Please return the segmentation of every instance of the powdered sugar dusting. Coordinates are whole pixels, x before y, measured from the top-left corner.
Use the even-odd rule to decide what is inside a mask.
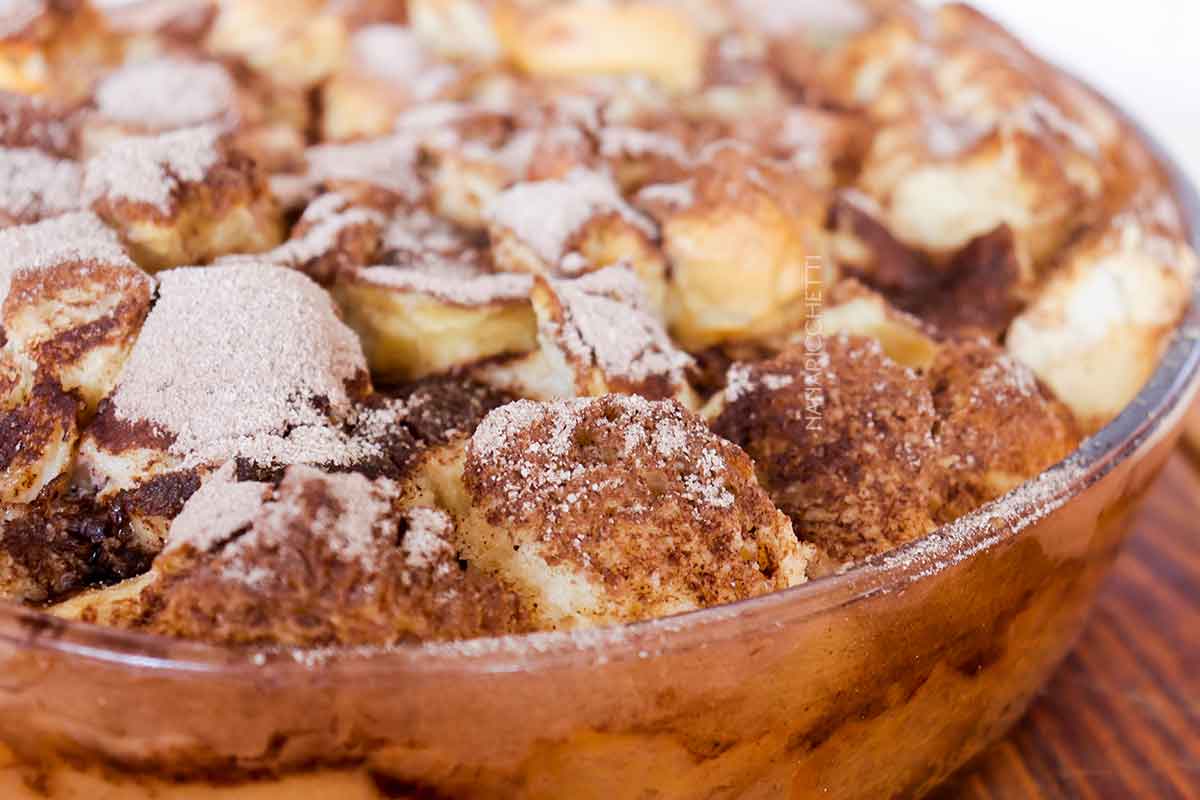
[[[126,137],[113,141],[100,153],[87,162],[84,186],[84,198],[89,204],[103,199],[117,199],[147,204],[165,213],[171,211],[173,194],[185,184],[202,181],[219,159],[218,144],[221,134],[217,127],[201,126],[152,136]]]
[[[392,506],[399,492],[393,483],[382,479],[373,481],[353,473],[329,474],[308,466],[297,465],[289,468],[272,496],[254,512],[247,531],[221,550],[218,557],[224,565],[222,573],[226,579],[260,587],[271,579],[273,573],[263,566],[261,554],[287,545],[300,532],[320,541],[333,557],[342,562],[370,571],[379,569],[381,550],[398,536],[398,522]]]
[[[45,0],[0,0],[0,38],[4,38],[18,35],[22,33],[40,17],[47,12],[47,5]]]
[[[160,131],[193,126],[233,116],[236,87],[226,68],[214,62],[202,62],[171,58],[162,58],[125,65],[108,76],[96,87],[95,100],[99,113],[108,119],[144,128]]]
[[[491,273],[485,268],[483,254],[460,229],[424,210],[417,210],[396,216],[383,234],[383,260],[387,262],[356,271],[355,280],[372,285],[428,295],[454,305],[477,306],[527,300],[532,286],[532,276],[515,273]]]
[[[691,207],[695,204],[694,181],[690,180],[674,183],[652,184],[641,189],[637,195],[637,202],[647,204],[661,204],[674,211],[681,211]]]
[[[406,566],[415,569],[425,570],[434,569],[440,565],[448,566],[447,561],[455,556],[455,550],[448,540],[453,528],[453,522],[447,513],[441,510],[427,507],[416,507],[408,511],[407,518],[408,526],[401,544]]]
[[[609,126],[600,131],[600,153],[608,158],[654,156],[674,161],[681,165],[689,163],[689,156],[679,140],[656,132],[633,127]]]
[[[351,57],[355,66],[367,76],[405,86],[417,100],[428,100],[434,97],[457,78],[458,70],[452,65],[434,61],[413,30],[402,26],[387,24],[375,24],[363,27],[354,34],[350,42]]]
[[[0,299],[7,297],[13,276],[22,271],[48,269],[69,264],[85,270],[89,265],[100,264],[134,269],[135,265],[128,257],[116,233],[104,225],[99,218],[90,212],[80,212],[65,215],[37,223],[0,230]]]
[[[395,135],[349,144],[328,144],[311,147],[307,150],[308,176],[312,182],[343,181],[359,182],[390,191],[411,202],[419,200],[424,191],[416,170],[418,151],[417,141],[411,136]]]
[[[213,0],[90,0],[90,5],[103,15],[108,26],[115,30],[126,32],[140,32],[159,31],[168,27],[173,31],[199,32],[214,4]]]
[[[343,234],[357,228],[381,228],[384,224],[384,216],[373,209],[354,205],[345,197],[337,193],[325,193],[307,205],[293,232],[293,238],[266,253],[253,255],[234,255],[219,259],[218,264],[251,263],[266,263],[292,268],[301,268],[306,264],[335,251]]]
[[[772,392],[776,392],[791,386],[796,378],[792,373],[771,373],[762,371],[762,365],[754,365],[743,363],[736,363],[728,369],[723,399],[727,403],[733,403],[762,389]],[[828,356],[823,354],[813,357],[823,368],[828,366]]]
[[[187,502],[182,510],[172,523],[168,533],[164,552],[171,552],[186,546],[200,552],[209,552],[237,532],[249,526],[262,507],[272,487],[268,484],[255,482],[236,482],[234,463],[229,462],[206,480]]]
[[[289,459],[323,462],[341,441],[330,428],[330,415],[348,417],[351,403],[345,386],[366,373],[366,364],[357,338],[339,319],[329,297],[306,277],[292,270],[252,264],[170,270],[159,275],[160,297],[142,329],[122,372],[113,401],[119,418],[148,421],[176,438],[171,451],[197,461],[218,462],[239,455],[275,462],[279,449],[311,450],[314,457]]]
[[[550,285],[561,306],[561,315],[546,315],[539,318],[540,337],[562,347],[574,363],[599,368],[607,378],[622,379],[636,385],[655,377],[665,378],[672,387],[680,387],[684,382],[684,370],[693,362],[690,357],[676,347],[660,322],[648,312],[636,274],[627,266],[614,266],[591,273],[573,281],[552,281]]]
[[[417,209],[410,213],[404,213],[395,217],[384,231],[382,244],[385,262],[402,266],[415,266],[426,262],[435,263],[450,261],[475,265],[481,261],[481,251],[470,242],[464,232],[447,221],[422,209]]]
[[[17,220],[30,222],[72,211],[78,210],[83,178],[81,169],[77,163],[52,157],[38,150],[21,148],[1,148],[0,153],[0,210]]]
[[[644,495],[640,482],[648,470],[666,475],[662,491],[696,516],[732,506],[735,499],[729,488],[731,469],[718,448],[718,440],[697,417],[689,415],[677,403],[648,400],[635,395],[608,395],[598,398],[583,398],[542,403],[518,401],[494,410],[483,420],[470,440],[467,453],[468,484],[497,495],[510,524],[523,524],[539,518],[547,536],[552,536],[558,522],[603,496]],[[619,464],[601,455],[607,448],[590,449],[587,442],[623,442]]]
[[[548,264],[555,265],[565,256],[570,239],[597,214],[616,213],[651,236],[654,232],[653,225],[621,198],[611,177],[577,167],[562,179],[520,183],[497,196],[487,208],[486,215],[491,223],[510,232],[529,247]]]
[[[521,274],[488,274],[471,265],[451,262],[427,263],[408,267],[377,265],[359,270],[354,277],[357,281],[377,286],[428,295],[453,305],[473,307],[527,300],[532,284],[532,276]]]
[[[828,2],[807,2],[803,0],[736,0],[736,6],[743,16],[765,32],[774,36],[782,36],[799,32],[816,30],[827,31],[854,32],[867,26],[871,20],[871,15],[859,0],[832,0]]]

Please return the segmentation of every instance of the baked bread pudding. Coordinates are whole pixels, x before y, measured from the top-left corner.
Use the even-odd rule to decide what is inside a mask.
[[[65,617],[244,648],[379,646],[627,623],[755,597],[843,571],[928,534],[1055,465],[1126,406],[1145,381],[1188,302],[1196,266],[1182,219],[1152,158],[1113,111],[964,5],[925,12],[901,3],[816,4],[738,0],[283,2],[269,0],[30,3],[7,4],[0,32],[0,597]]]

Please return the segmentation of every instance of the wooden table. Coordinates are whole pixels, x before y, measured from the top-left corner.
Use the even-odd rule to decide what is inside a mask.
[[[1129,542],[1109,578],[1078,646],[1015,730],[937,794],[935,800],[1024,800],[1028,798],[1131,798],[1200,800],[1200,460],[1177,452],[1152,491]]]

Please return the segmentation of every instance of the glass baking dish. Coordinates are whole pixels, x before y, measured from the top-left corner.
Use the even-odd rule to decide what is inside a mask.
[[[27,608],[0,605],[0,798],[226,798],[605,798],[870,798],[920,795],[1006,731],[1076,641],[1098,585],[1116,556],[1132,514],[1173,447],[1200,381],[1200,317],[1194,305],[1174,335],[1157,371],[1128,408],[1066,460],[1008,495],[919,541],[846,572],[753,600],[617,628],[374,650],[279,653],[246,653],[67,622]],[[1200,219],[1195,194],[1163,158],[1190,221]]]

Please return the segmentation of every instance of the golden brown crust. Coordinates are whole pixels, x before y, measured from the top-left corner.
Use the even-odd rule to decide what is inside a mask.
[[[282,237],[280,214],[264,178],[250,158],[232,147],[217,129],[203,126],[146,137],[125,137],[112,142],[88,162],[83,193],[95,211],[122,234],[136,260],[146,269],[155,270],[182,264],[202,264],[228,252],[256,253],[276,245]]]
[[[889,358],[877,340],[840,334],[824,339],[819,347],[795,346],[770,361],[733,367],[712,425],[718,434],[744,447],[754,460],[760,480],[777,505],[791,516],[798,538],[815,543],[836,560],[855,561],[915,539],[996,497],[1061,459],[1078,444],[1080,434],[1069,411],[1040,385],[1030,371],[985,340],[961,340],[940,345],[927,371],[904,367]]]
[[[943,460],[935,481],[941,484],[942,503],[934,517],[939,524],[947,523],[1004,493],[1067,456],[1081,442],[1081,431],[1070,411],[1037,381],[1030,370],[985,341],[969,340],[944,345],[927,376],[940,423],[937,433]]]
[[[500,408],[485,419],[468,446],[463,478],[471,505],[461,528],[467,557],[515,583],[544,624],[569,627],[648,617],[757,595],[804,580],[807,552],[798,545],[788,525],[757,484],[749,458],[738,448],[712,435],[699,420],[676,403],[610,395],[601,398],[542,404],[523,401]]]
[[[16,398],[16,404],[0,411],[0,500],[9,503],[26,503],[34,501],[48,484],[61,476],[69,474],[72,454],[78,434],[77,423],[78,401],[64,392],[54,380],[44,380],[36,383],[26,396]]]
[[[754,461],[760,480],[776,504],[790,516],[799,539],[812,542],[838,560],[857,560],[922,536],[937,527],[931,517],[940,501],[931,485],[930,469],[937,451],[932,433],[937,415],[932,397],[919,374],[888,359],[875,340],[839,335],[824,340],[823,350],[810,352],[800,345],[771,360],[753,366],[735,366],[724,392],[724,407],[712,426],[717,434],[743,447]]]
[[[131,264],[116,242],[116,238],[89,215],[72,215],[31,226],[13,229],[0,239],[0,251],[8,258],[7,289],[0,311],[0,320],[6,333],[5,347],[33,363],[41,374],[55,378],[64,388],[79,395],[88,414],[94,411],[100,399],[111,390],[118,372],[150,308],[153,281]]]
[[[825,201],[788,168],[766,162],[742,144],[719,143],[708,150],[691,183],[689,202],[660,216],[664,251],[672,266],[668,319],[673,334],[685,345],[696,350],[721,341],[756,338],[787,327],[804,314],[805,292],[824,283],[828,266],[821,229],[825,216]]]
[[[520,631],[526,626],[515,597],[494,580],[461,565],[451,544],[453,522],[442,511],[421,507],[400,510],[396,490],[385,482],[372,484],[360,476],[329,476],[307,468],[292,468],[276,488],[266,484],[231,484],[219,475],[197,503],[219,504],[223,492],[250,493],[243,521],[180,519],[173,528],[167,551],[154,563],[157,577],[139,597],[144,613],[134,626],[169,635],[239,645],[276,644],[298,646],[393,644],[406,641],[468,637]]]

